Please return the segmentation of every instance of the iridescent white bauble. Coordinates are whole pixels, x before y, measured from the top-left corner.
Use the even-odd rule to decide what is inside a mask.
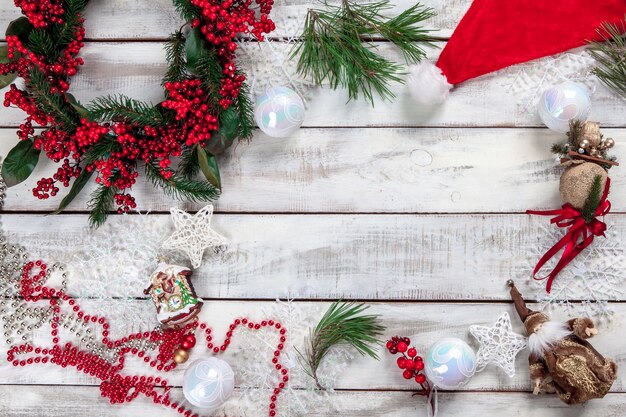
[[[257,124],[261,130],[270,136],[275,137],[285,137],[289,136],[297,130],[303,124],[305,110],[304,103],[300,96],[290,88],[284,87],[274,87],[258,98],[255,104],[255,119]]]
[[[543,92],[540,99],[537,107],[539,115],[543,123],[550,129],[559,132],[564,133],[568,131],[570,121],[578,120],[582,122],[586,121],[588,117],[590,109],[590,98],[586,89],[581,84],[570,82],[566,82],[549,88]]]
[[[476,371],[477,363],[475,353],[467,343],[460,339],[456,338],[446,338],[437,342],[431,346],[425,359],[425,372],[427,377],[433,384],[433,385],[442,389],[457,389],[462,387],[468,383]]]
[[[183,386],[183,392],[185,397],[192,405],[206,409],[210,409],[207,412],[217,409],[224,404],[231,395],[234,389],[234,374],[232,369],[228,363],[220,359],[213,357],[199,359],[190,364],[184,373]]]

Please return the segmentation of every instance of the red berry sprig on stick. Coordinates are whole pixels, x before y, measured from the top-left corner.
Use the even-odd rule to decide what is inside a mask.
[[[417,350],[413,347],[409,346],[411,342],[408,337],[395,336],[386,342],[386,347],[392,355],[400,354],[403,355],[397,358],[397,367],[403,370],[402,376],[408,380],[413,379],[416,383],[420,384],[420,390],[417,394],[426,396],[430,395],[431,387],[424,372],[424,365],[423,358],[417,354]]]

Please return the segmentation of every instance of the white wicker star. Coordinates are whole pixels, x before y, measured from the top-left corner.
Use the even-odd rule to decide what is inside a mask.
[[[213,205],[207,205],[194,215],[192,215],[176,208],[170,209],[172,220],[176,230],[163,244],[163,248],[179,250],[186,254],[190,260],[194,268],[198,268],[201,264],[204,251],[210,247],[218,247],[223,246],[228,242],[223,236],[211,229],[211,220],[213,213]]]
[[[505,311],[498,319],[493,327],[474,325],[470,326],[470,333],[480,342],[480,347],[477,353],[477,370],[481,371],[487,364],[492,363],[501,368],[510,377],[515,376],[515,359],[518,353],[527,346],[527,338],[512,331],[512,328],[509,314]]]

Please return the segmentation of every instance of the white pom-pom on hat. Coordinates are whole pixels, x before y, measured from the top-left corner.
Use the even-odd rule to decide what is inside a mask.
[[[431,61],[425,59],[418,64],[410,66],[408,75],[406,81],[407,86],[414,100],[422,104],[431,105],[444,103],[453,85],[448,82],[446,77],[440,68],[434,65]]]

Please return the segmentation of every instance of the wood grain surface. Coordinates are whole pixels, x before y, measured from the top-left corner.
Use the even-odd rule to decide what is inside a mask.
[[[256,131],[252,142],[234,147],[220,157],[224,193],[215,205],[214,227],[230,240],[229,251],[194,272],[194,284],[198,294],[207,300],[202,316],[220,336],[234,317],[242,314],[261,319],[278,298],[291,300],[302,311],[321,314],[335,298],[367,301],[388,327],[388,335],[411,335],[421,351],[443,336],[457,336],[478,347],[467,331],[471,324],[491,325],[503,311],[511,314],[514,330],[522,331],[503,283],[513,277],[523,293],[539,294],[529,274],[549,226],[549,219],[525,215],[525,209],[551,209],[561,205],[558,194],[559,167],[548,147],[563,137],[542,127],[536,113],[520,106],[520,95],[511,86],[524,68],[542,64],[534,61],[457,85],[447,102],[439,107],[415,106],[403,85],[391,86],[398,98],[393,102],[348,102],[346,92],[320,88],[309,91],[304,127],[288,139],[276,139]],[[72,93],[85,104],[99,95],[121,93],[157,103],[162,99],[161,77],[165,71],[163,43],[169,33],[183,24],[168,0],[139,1],[91,0],[86,12],[87,43],[81,55],[86,62],[72,84]],[[600,351],[616,360],[621,370],[610,394],[584,406],[568,407],[552,396],[531,396],[525,352],[516,359],[517,376],[510,378],[491,366],[459,392],[439,392],[441,417],[616,417],[626,415],[625,294],[616,293],[608,303],[616,312],[612,321],[599,323],[600,333],[593,341]],[[0,417],[177,415],[140,398],[127,405],[112,405],[101,398],[97,380],[67,369],[47,365],[17,368],[6,362],[6,345],[0,337]],[[43,159],[28,181],[7,190],[1,222],[10,239],[19,241],[35,256],[51,261],[67,261],[80,251],[88,236],[105,238],[106,228],[93,232],[87,225],[88,186],[63,215],[50,216],[60,199],[36,200],[31,191],[36,179],[53,174],[54,164]],[[406,417],[425,414],[425,398],[411,396],[413,385],[402,378],[388,354],[379,362],[356,356],[335,382],[337,391],[325,398],[296,381],[291,388],[323,403],[300,413],[304,417]],[[617,140],[617,157],[625,147],[619,140],[626,136],[626,103],[600,85],[593,94],[591,118],[607,128],[603,133]],[[149,212],[145,227],[162,227],[170,222],[168,211],[172,206],[195,211],[203,205],[173,201],[141,180],[133,190],[141,210]],[[435,59],[472,0],[425,0],[439,14],[427,23],[439,40],[428,56]],[[286,51],[292,46],[283,41],[294,33],[314,0],[278,1],[273,13],[278,25],[271,47]],[[613,238],[622,238],[626,232],[626,182],[619,166],[612,171],[613,214],[607,217]],[[4,156],[18,142],[15,133],[24,116],[20,110],[0,108],[0,155]],[[238,381],[236,393],[219,415],[242,416],[260,415],[258,405],[250,401],[250,393],[263,387],[243,388]],[[266,43],[241,42],[246,58],[241,65],[263,69],[274,64]],[[0,0],[0,29],[19,16],[12,0]],[[175,398],[181,398],[182,367],[168,375]],[[136,223],[137,216],[112,216],[109,222],[118,229]],[[401,59],[397,51],[387,41],[374,44],[386,57]],[[143,307],[152,302],[137,294],[124,302]],[[408,0],[396,0],[390,14],[414,4]],[[130,361],[126,372],[139,374],[145,371],[141,364]],[[226,360],[247,347],[234,342]],[[554,318],[566,319],[563,309],[555,308]],[[572,57],[584,57],[584,49],[572,50]],[[85,309],[96,301],[82,298]],[[193,355],[203,355],[200,346]]]

